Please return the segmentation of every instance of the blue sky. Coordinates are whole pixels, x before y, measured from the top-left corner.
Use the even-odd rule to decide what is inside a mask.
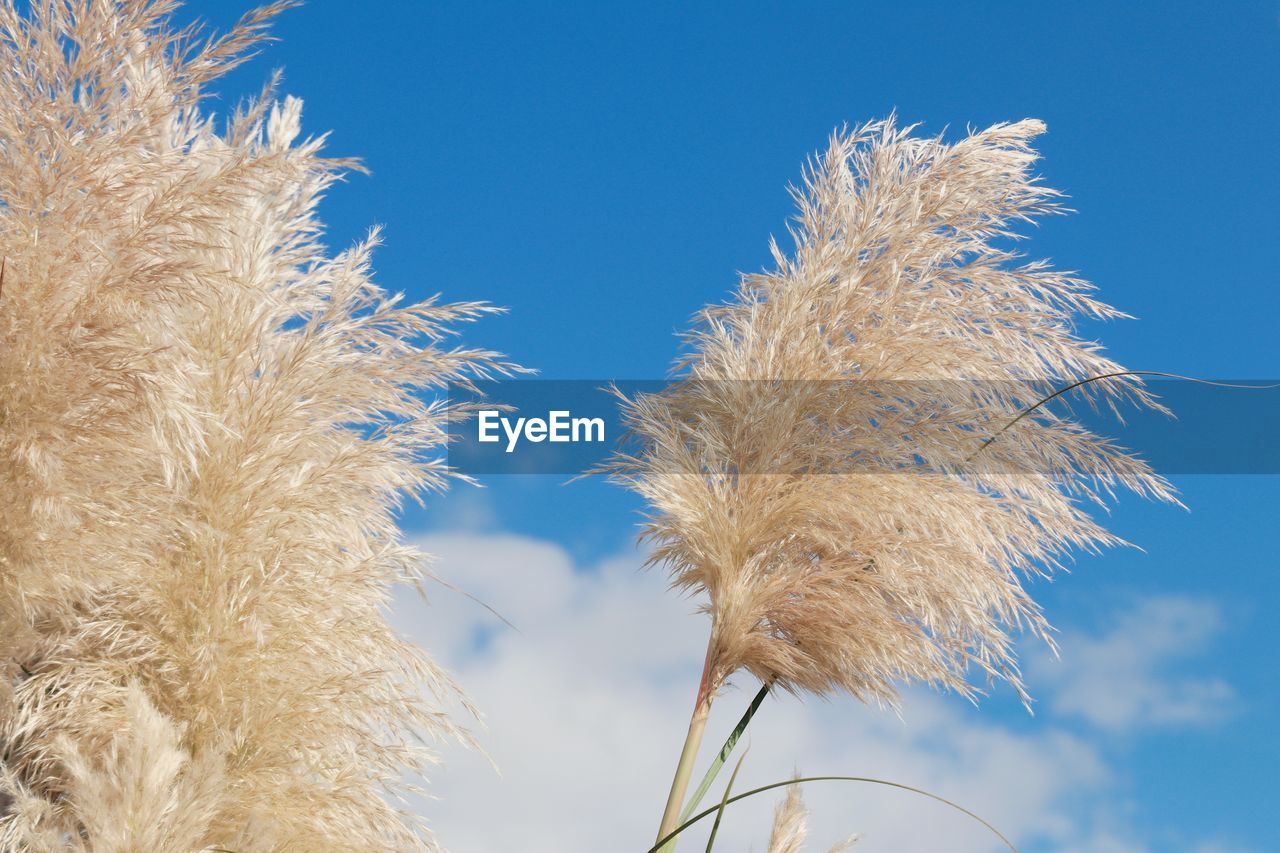
[[[256,89],[271,68],[284,67],[284,90],[305,100],[305,128],[332,132],[330,152],[361,157],[372,171],[334,189],[324,211],[339,249],[376,222],[386,224],[386,244],[375,259],[381,284],[409,295],[489,300],[511,311],[468,330],[468,336],[554,378],[652,378],[664,375],[689,314],[733,288],[737,273],[766,265],[768,236],[783,234],[792,207],[785,188],[834,127],[896,113],[930,132],[1035,116],[1048,122],[1041,171],[1079,212],[1039,226],[1026,249],[1099,283],[1104,298],[1141,319],[1083,329],[1128,366],[1212,377],[1257,378],[1278,376],[1275,323],[1280,303],[1274,260],[1280,192],[1280,5],[1273,1],[1220,4],[1008,3],[644,5],[368,3],[314,0],[276,25],[281,41],[226,81],[223,106]],[[1045,711],[1030,719],[1000,691],[975,712],[956,699],[941,700],[949,726],[982,726],[1039,748],[1051,730],[1076,738],[1107,767],[1108,817],[1064,810],[1069,820],[1100,822],[1134,849],[1279,849],[1280,825],[1265,816],[1280,779],[1280,689],[1274,664],[1278,565],[1273,546],[1280,478],[1199,476],[1176,478],[1191,513],[1123,497],[1112,514],[1112,529],[1146,549],[1080,559],[1072,574],[1033,589],[1065,636],[1080,635],[1081,659],[1106,639],[1149,656],[1114,677],[1162,701],[1117,713],[1125,723],[1091,720],[1059,695],[1078,675],[1044,675]],[[468,530],[477,548],[513,535],[544,543],[584,576],[633,562],[637,501],[611,485],[497,477],[482,494],[457,492],[405,517],[411,530]],[[210,0],[183,9],[225,27],[237,10]],[[872,714],[842,699],[821,711],[831,725]],[[1180,696],[1196,707],[1179,721],[1160,717]],[[1184,647],[1160,646],[1160,628],[1188,632]],[[681,731],[653,732],[654,743],[674,753]],[[441,570],[467,587],[467,559]],[[1069,844],[1039,839],[1028,829],[1028,850]],[[1098,833],[1070,844],[1103,849]],[[857,808],[837,817],[858,830]],[[661,791],[643,809],[656,820]]]

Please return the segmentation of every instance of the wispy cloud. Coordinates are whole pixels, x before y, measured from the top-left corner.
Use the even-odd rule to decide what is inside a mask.
[[[1079,630],[1066,630],[1060,639],[1061,657],[1056,659],[1045,652],[1033,658],[1030,669],[1034,677],[1052,689],[1048,704],[1055,715],[1077,718],[1111,732],[1125,732],[1140,728],[1204,724],[1222,720],[1235,708],[1235,690],[1222,678],[1178,671],[1175,666],[1204,653],[1224,626],[1221,609],[1215,602],[1168,596],[1144,599],[1115,617],[1102,633],[1093,635]]]
[[[688,685],[699,672],[704,622],[691,616],[695,603],[668,594],[661,573],[640,571],[641,555],[627,555],[584,568],[556,544],[498,533],[427,536],[419,544],[439,556],[439,572],[498,610],[519,629],[512,631],[479,606],[442,589],[433,608],[407,597],[398,603],[398,623],[450,665],[487,717],[481,739],[500,772],[479,755],[452,751],[432,787],[442,798],[422,805],[445,844],[459,853],[494,850],[549,851],[643,850],[651,840],[669,779],[672,746],[685,724]],[[845,700],[804,704],[784,697],[771,701],[753,723],[750,753],[736,787],[742,790],[802,772],[871,775],[912,784],[957,800],[994,823],[1025,850],[1143,851],[1151,840],[1134,821],[1104,737],[1073,724],[1087,701],[1100,702],[1099,727],[1163,715],[1167,725],[1211,719],[1215,705],[1196,680],[1173,676],[1167,666],[1186,650],[1210,643],[1221,617],[1211,604],[1168,598],[1141,601],[1098,635],[1067,630],[1062,637],[1067,665],[1046,663],[1032,673],[1031,686],[1045,698],[1041,714],[1010,727],[956,699],[918,691],[906,693],[902,718]],[[808,785],[813,850],[858,832],[861,851],[942,849],[970,853],[999,849],[983,828],[935,803],[887,788]],[[764,849],[775,800],[765,796],[731,810],[719,834],[725,850]],[[747,696],[726,696],[707,742],[720,742]],[[1137,690],[1136,710],[1104,693]]]

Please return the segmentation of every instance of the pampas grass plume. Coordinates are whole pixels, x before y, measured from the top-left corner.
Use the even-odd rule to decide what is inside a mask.
[[[808,834],[807,821],[808,815],[800,785],[790,785],[785,797],[775,808],[773,824],[767,849],[768,853],[803,853],[805,840]],[[843,853],[853,847],[857,839],[854,837],[830,847],[827,853]]]
[[[285,2],[264,6],[219,39],[171,28],[172,0],[35,0],[27,12],[0,5],[0,254],[4,260],[0,327],[0,794],[11,802],[0,820],[0,849],[119,851],[414,849],[433,841],[399,801],[430,758],[431,739],[466,736],[441,709],[456,691],[445,673],[387,625],[389,588],[421,576],[424,556],[401,542],[393,511],[404,496],[442,487],[448,475],[441,452],[449,409],[432,399],[445,383],[505,369],[498,355],[449,343],[454,326],[491,310],[480,304],[403,303],[370,281],[370,254],[379,236],[332,257],[324,249],[315,206],[350,163],[324,157],[321,139],[301,136],[301,102],[265,93],[221,121],[200,109],[207,87],[248,55]]]
[[[971,696],[979,689],[970,676],[1005,680],[1025,697],[1011,645],[1018,628],[1049,639],[1049,624],[1023,586],[1024,577],[1049,574],[1069,552],[1117,543],[1085,510],[1080,501],[1103,500],[1116,485],[1171,500],[1170,487],[1142,461],[1069,417],[1039,413],[981,444],[1058,385],[1123,369],[1074,332],[1076,319],[1123,316],[1093,296],[1091,284],[1039,262],[1025,262],[1009,248],[1020,224],[1061,211],[1058,194],[1035,179],[1031,142],[1045,127],[1035,119],[996,125],[953,142],[917,136],[891,119],[836,133],[794,193],[799,207],[790,255],[775,243],[773,270],[745,277],[730,302],[703,310],[689,335],[676,382],[660,393],[635,395],[625,406],[636,449],[614,460],[613,475],[645,497],[652,511],[645,531],[675,587],[698,598],[711,621],[703,678],[661,836],[672,829],[712,697],[731,676],[744,670],[776,688],[824,696],[841,690],[865,701],[893,704],[901,683],[923,682]],[[1136,378],[1118,377],[1090,386],[1095,402],[1155,403]]]

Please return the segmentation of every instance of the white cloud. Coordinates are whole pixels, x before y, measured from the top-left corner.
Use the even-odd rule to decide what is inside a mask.
[[[407,595],[397,604],[397,622],[451,668],[487,717],[480,738],[502,775],[477,754],[450,748],[429,787],[439,798],[422,806],[445,846],[457,853],[488,851],[643,851],[652,840],[684,730],[705,642],[706,623],[690,602],[670,593],[660,572],[641,572],[638,554],[580,568],[556,545],[516,536],[470,533],[426,536],[420,544],[439,557],[438,572],[504,614],[519,630],[508,629],[480,606],[441,590],[432,608]],[[867,775],[907,783],[949,797],[988,819],[1024,849],[1142,851],[1100,743],[1042,716],[1014,730],[983,719],[958,699],[913,690],[904,701],[903,718],[841,698],[829,702],[772,697],[752,725],[748,755],[736,790],[787,778],[797,768],[807,775]],[[1109,726],[1163,712],[1169,723],[1204,719],[1210,700],[1180,681],[1170,687],[1153,675],[1176,635],[1191,643],[1213,635],[1206,613],[1164,600],[1145,604],[1099,640],[1069,633],[1063,643],[1084,651],[1069,669],[1037,671],[1035,680],[1049,687],[1051,709],[1067,714],[1088,714],[1069,693],[1084,689],[1104,707],[1096,719]],[[909,793],[868,785],[825,783],[806,786],[814,851],[856,832],[860,851],[943,850],[965,853],[1003,849],[985,829],[943,806]],[[730,808],[716,846],[723,850],[763,850],[776,797],[766,794]],[[703,753],[722,741],[756,686],[745,682],[742,690],[719,698]],[[1143,687],[1138,712],[1095,694],[1094,678],[1110,684],[1117,670]],[[682,849],[702,849],[706,827],[685,839]],[[1123,668],[1101,654],[1118,646],[1126,650]],[[1153,708],[1163,697],[1178,699],[1173,710]]]
[[[1053,686],[1050,707],[1055,714],[1080,718],[1093,725],[1116,733],[1156,726],[1191,725],[1215,722],[1229,714],[1235,703],[1234,689],[1221,678],[1174,674],[1169,666],[1203,651],[1222,629],[1222,613],[1214,602],[1171,597],[1159,597],[1139,601],[1099,637],[1079,631],[1066,631],[1060,639],[1061,659],[1043,653],[1032,657],[1031,674]]]

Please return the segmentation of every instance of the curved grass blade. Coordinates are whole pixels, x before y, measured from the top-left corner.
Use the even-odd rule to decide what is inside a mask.
[[[1041,407],[1076,388],[1105,379],[1135,376],[1149,376],[1173,379],[1217,387],[1247,390],[1270,390],[1280,387],[1278,384],[1262,385],[1248,385],[1215,381],[1160,371],[1119,371],[1085,378],[1066,385],[1040,400],[1020,413],[983,442],[979,448],[964,461],[970,461],[994,442],[1002,434]]]
[[[746,757],[747,752],[745,749],[737,762],[725,788],[704,853],[711,853],[715,840],[733,785]]]
[[[731,803],[775,789],[801,783],[825,781],[844,781],[877,784],[900,789],[924,796],[944,804],[966,815],[979,823],[998,837],[1003,844],[1016,853],[1017,849],[1010,840],[991,824],[973,812],[945,798],[927,791],[904,784],[870,777],[842,776],[816,776],[812,777],[801,777],[756,788],[729,798],[720,806],[704,810],[683,823],[645,852],[654,853],[689,827]]]
[[[770,683],[765,683],[755,696],[742,717],[728,737],[681,812],[679,820],[684,821],[689,818],[709,789],[753,717],[770,690]]]

